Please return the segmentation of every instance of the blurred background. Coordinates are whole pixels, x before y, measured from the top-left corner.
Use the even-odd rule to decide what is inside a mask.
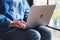
[[[50,21],[49,26],[55,27],[59,29],[60,29],[60,0],[28,0],[28,4],[29,2],[30,6],[35,5],[56,5],[56,7],[54,11]],[[52,40],[60,40],[60,31],[55,30],[51,29],[52,33]],[[49,29],[50,29],[50,28],[49,27]]]

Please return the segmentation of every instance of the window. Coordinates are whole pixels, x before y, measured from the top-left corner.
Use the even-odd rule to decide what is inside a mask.
[[[47,0],[32,0],[34,1],[34,5],[47,5]]]
[[[55,3],[56,7],[55,9],[52,17],[49,25],[60,29],[60,0],[34,0],[34,5],[48,5],[46,4],[50,5],[54,5]],[[52,37],[53,35],[52,40],[60,40],[60,32],[55,30],[52,30]]]
[[[55,12],[53,13],[53,17],[55,22],[55,26],[58,27],[60,26],[60,0],[49,0],[49,4],[52,5],[52,4],[56,4]]]
[[[50,5],[54,5],[55,4],[56,6],[55,10],[53,14],[51,22],[52,21],[52,19],[54,23],[50,22],[52,23],[49,24],[54,24],[50,26],[59,27],[60,25],[60,0],[34,0],[34,5],[48,5],[46,4]]]

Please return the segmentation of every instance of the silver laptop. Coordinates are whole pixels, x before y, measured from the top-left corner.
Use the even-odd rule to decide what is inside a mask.
[[[27,25],[31,25],[32,27],[36,25],[36,24],[47,25],[49,24],[51,18],[55,8],[55,5],[47,5],[35,6],[33,5],[31,8],[27,21]]]

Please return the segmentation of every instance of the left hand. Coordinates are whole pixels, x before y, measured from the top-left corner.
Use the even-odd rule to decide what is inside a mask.
[[[10,24],[12,27],[16,27],[24,29],[26,28],[26,25],[25,24],[27,23],[23,22],[11,22]]]
[[[16,23],[20,25],[19,28],[21,28],[25,29],[26,27],[25,23],[26,24],[25,22],[18,22]]]

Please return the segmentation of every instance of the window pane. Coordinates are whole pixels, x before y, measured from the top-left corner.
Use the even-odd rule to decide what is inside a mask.
[[[53,15],[49,24],[50,26],[55,27],[59,29],[60,29],[60,0],[48,0],[48,4],[51,5],[56,5],[56,7],[54,11]],[[52,40],[60,40],[60,32],[55,30],[52,30],[52,37],[53,35]],[[34,0],[34,5],[47,5],[47,0]]]
[[[60,0],[49,0],[49,3],[50,5],[55,4],[56,6],[55,10],[53,14],[54,23],[55,25],[53,26],[59,27],[60,26],[60,22],[57,21],[60,21]]]
[[[46,5],[47,4],[47,0],[34,0],[34,5]]]

